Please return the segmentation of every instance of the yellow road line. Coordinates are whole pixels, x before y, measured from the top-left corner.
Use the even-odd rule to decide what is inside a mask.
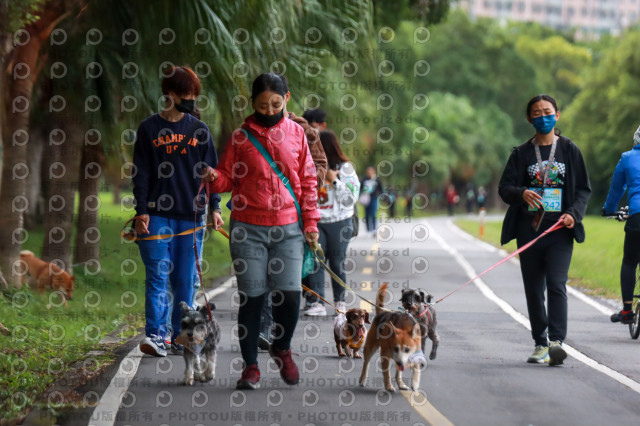
[[[360,285],[360,291],[372,291],[372,282],[370,281],[362,281]]]
[[[379,245],[378,243],[374,243],[371,248],[370,253],[370,254],[365,257],[365,260],[368,262],[373,262],[375,259],[375,257],[373,253],[377,252]]]
[[[363,267],[362,272],[365,275],[372,275],[373,269],[372,267]]]
[[[453,423],[438,411],[433,405],[429,403],[424,393],[417,391],[401,391],[401,392],[409,402],[412,408],[424,419],[432,426],[453,426]]]

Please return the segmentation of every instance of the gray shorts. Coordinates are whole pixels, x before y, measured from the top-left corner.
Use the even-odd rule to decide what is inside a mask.
[[[250,224],[231,219],[230,224],[230,250],[239,291],[243,292],[249,297],[258,297],[271,290],[292,291],[301,291],[301,281],[303,254],[303,235],[298,223],[280,226],[264,226]]]

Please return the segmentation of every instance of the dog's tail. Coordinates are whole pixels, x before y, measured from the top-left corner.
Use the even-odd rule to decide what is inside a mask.
[[[376,314],[378,314],[382,311],[380,308],[384,307],[384,303],[387,287],[387,283],[383,283],[380,287],[377,293],[376,298]]]
[[[33,252],[28,250],[21,250],[20,253],[21,256],[35,256]]]

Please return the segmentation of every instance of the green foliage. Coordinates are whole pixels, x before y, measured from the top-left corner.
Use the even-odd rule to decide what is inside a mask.
[[[592,212],[600,211],[607,194],[612,174],[622,152],[631,150],[633,135],[640,122],[637,113],[640,107],[640,31],[630,31],[623,35],[618,42],[604,52],[602,58],[594,67],[586,72],[582,89],[573,102],[566,110],[562,119],[566,122],[566,133],[582,148],[588,168],[593,191],[589,207]]]
[[[12,33],[29,25],[40,19],[39,12],[46,1],[47,0],[0,0],[0,33]]]

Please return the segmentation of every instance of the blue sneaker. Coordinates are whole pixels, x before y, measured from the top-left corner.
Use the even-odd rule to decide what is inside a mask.
[[[146,354],[159,357],[166,357],[167,353],[163,337],[161,337],[154,335],[152,335],[147,337],[141,342],[140,347],[140,351]]]
[[[172,342],[170,346],[170,351],[171,349],[172,354],[179,355],[183,355],[184,353],[184,349],[183,345],[180,344],[175,342]]]

